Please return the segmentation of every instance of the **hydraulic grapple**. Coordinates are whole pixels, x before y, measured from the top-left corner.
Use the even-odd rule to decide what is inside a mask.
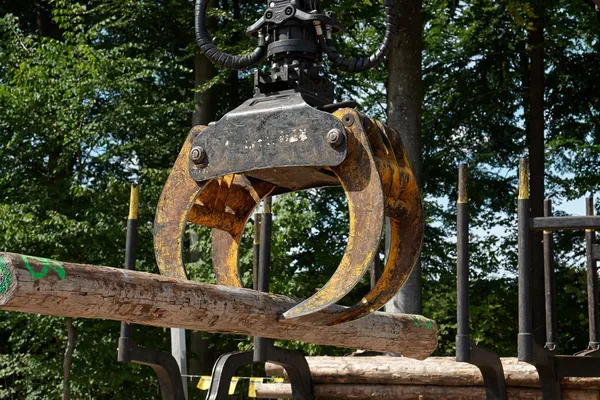
[[[391,240],[387,262],[380,278],[370,292],[356,305],[331,316],[325,323],[334,324],[353,320],[379,309],[399,290],[409,275],[421,248],[423,229],[423,218],[421,197],[400,137],[393,129],[352,109],[354,102],[335,103],[332,84],[319,71],[319,63],[324,53],[337,67],[350,72],[362,71],[378,65],[386,55],[395,29],[396,18],[393,0],[385,0],[386,29],[384,42],[371,57],[359,60],[349,60],[340,56],[331,44],[331,34],[343,31],[333,12],[321,13],[319,0],[272,0],[261,18],[248,29],[248,34],[258,40],[258,46],[250,55],[234,56],[221,52],[211,41],[205,26],[206,0],[196,0],[196,37],[202,52],[215,63],[226,68],[243,69],[257,63],[266,56],[271,65],[268,70],[257,70],[254,74],[255,95],[214,124],[193,127],[181,150],[159,200],[155,223],[155,251],[161,274],[182,279],[187,279],[182,256],[184,231],[187,221],[213,228],[213,266],[218,284],[242,287],[238,269],[238,250],[244,227],[254,210],[264,197],[311,188],[342,185],[348,201],[350,225],[347,248],[338,268],[329,281],[311,297],[284,313],[281,318],[290,319],[311,314],[339,301],[357,284],[377,255],[385,216],[390,218]]]

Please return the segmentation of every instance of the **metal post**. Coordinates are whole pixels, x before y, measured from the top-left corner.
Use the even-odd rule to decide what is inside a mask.
[[[456,359],[460,362],[468,362],[470,358],[469,317],[469,241],[468,232],[469,228],[468,224],[469,212],[468,206],[467,187],[468,173],[466,164],[460,164],[458,174],[457,224],[457,326],[456,349]]]
[[[259,269],[261,234],[261,216],[260,212],[256,212],[254,216],[255,217],[254,224],[254,232],[253,255],[253,290],[258,290],[258,283],[259,275],[258,273]]]
[[[533,362],[533,343],[531,297],[531,286],[530,229],[529,174],[529,165],[527,159],[521,158],[519,166],[518,215],[518,267],[519,271],[518,284],[519,322],[518,347],[518,355],[519,361],[529,362]]]
[[[127,222],[126,247],[125,252],[125,269],[130,270],[135,270],[137,240],[138,220],[138,209],[140,189],[138,185],[131,185],[129,211]],[[122,321],[120,337],[125,338],[131,338],[132,334],[131,325]],[[128,347],[119,347],[119,361],[129,361]]]
[[[177,364],[179,368],[181,376],[183,389],[186,400],[188,396],[187,371],[187,362],[186,339],[186,330],[179,328],[170,328],[171,336],[171,353]]]
[[[257,290],[264,292],[269,292],[270,267],[271,255],[270,257],[271,247],[272,213],[271,214],[272,198],[268,196],[264,201],[263,212],[260,224],[260,233],[259,254],[258,267],[257,286]],[[255,337],[254,342],[254,351],[253,362],[266,362],[267,358],[268,348],[273,344],[271,339]]]
[[[588,314],[589,322],[589,350],[596,350],[599,348],[598,331],[598,282],[596,264],[593,254],[593,250],[595,242],[595,231],[587,228],[585,232],[586,243],[587,275]],[[586,216],[594,216],[594,210],[593,197],[586,197]]]
[[[554,251],[553,232],[549,230],[544,230],[543,235],[544,267],[545,299],[546,321],[546,342],[545,347],[551,351],[555,351],[557,346],[557,332],[556,309],[555,286],[554,255]],[[548,217],[552,216],[552,204],[550,199],[544,200],[544,217]]]

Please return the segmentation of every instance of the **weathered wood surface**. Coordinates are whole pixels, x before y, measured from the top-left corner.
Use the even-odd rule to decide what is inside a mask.
[[[423,317],[408,315],[392,315],[378,312],[356,321],[334,326],[318,326],[319,318],[327,318],[332,308],[315,314],[315,319],[279,320],[278,316],[298,303],[288,297],[260,292],[168,278],[158,275],[112,268],[59,262],[7,253],[0,253],[0,309],[56,316],[111,319],[147,325],[256,336],[279,339],[296,340],[318,344],[390,352],[421,359],[430,355],[437,347],[437,328],[434,322]]]
[[[317,383],[350,384],[416,385],[451,386],[483,386],[483,380],[479,369],[471,364],[463,363],[457,363],[453,357],[431,357],[421,361],[400,357],[307,357],[313,381]],[[507,386],[536,388],[540,386],[536,369],[530,364],[518,362],[516,358],[501,358],[503,365]],[[578,389],[600,389],[600,378],[589,378],[567,377],[561,381],[563,388]],[[280,366],[268,363],[266,367],[267,374],[273,376],[285,376],[285,372]]]
[[[325,399],[368,400],[376,399],[381,400],[413,400],[417,399],[438,400],[486,400],[484,387],[464,386],[426,386],[404,385],[371,385],[349,384],[314,384],[314,392],[316,400]],[[264,383],[255,385],[256,398],[291,398],[291,385],[286,383]],[[508,400],[543,400],[540,389],[508,387]],[[563,400],[597,400],[599,395],[598,390],[577,390],[569,389],[563,391]]]

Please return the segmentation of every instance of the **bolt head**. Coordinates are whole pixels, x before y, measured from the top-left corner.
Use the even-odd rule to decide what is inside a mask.
[[[191,160],[196,164],[199,164],[203,162],[206,156],[206,152],[205,151],[202,147],[198,146],[195,147],[191,149],[190,156]]]
[[[327,133],[326,138],[328,143],[333,147],[337,147],[343,143],[344,137],[343,133],[338,129],[332,129]]]
[[[347,114],[343,116],[342,121],[345,126],[352,126],[354,123],[354,116],[351,114]]]

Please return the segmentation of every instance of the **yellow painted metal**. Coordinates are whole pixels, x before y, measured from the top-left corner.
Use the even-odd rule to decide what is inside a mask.
[[[459,182],[458,188],[459,187],[457,203],[460,204],[467,204],[468,202],[467,189],[467,173],[461,174],[459,172],[459,179],[463,179],[463,182]]]
[[[520,160],[519,169],[519,186],[518,199],[529,199],[529,163],[527,159],[524,158]]]
[[[348,154],[344,162],[336,167],[322,166],[320,170],[334,173],[344,190],[348,201],[350,220],[349,238],[346,251],[338,268],[328,282],[311,297],[283,314],[283,318],[297,318],[309,315],[339,301],[358,283],[377,254],[381,238],[384,214],[390,217],[391,228],[391,250],[381,277],[360,303],[340,313],[332,313],[321,323],[334,324],[353,320],[376,310],[386,303],[403,285],[411,271],[421,247],[423,230],[423,213],[420,194],[399,135],[381,123],[363,116],[351,109],[340,109],[333,114],[345,123]],[[228,175],[197,184],[188,174],[189,156],[192,137],[201,133],[204,127],[195,127],[189,135],[171,172],[160,199],[155,222],[155,254],[162,274],[184,280],[186,275],[182,257],[183,235],[187,221],[213,228],[212,258],[218,284],[241,287],[238,264],[239,245],[246,223],[259,203],[274,192],[281,193],[289,190],[264,181],[250,180],[243,174]]]
[[[238,255],[240,243],[245,225],[257,206],[272,192],[275,186],[265,182],[258,183],[254,185],[243,175],[236,174],[229,188],[229,193],[224,207],[230,213],[235,213],[235,224],[231,226],[213,226],[212,252],[213,268],[215,272],[217,283],[229,286],[241,287],[241,279],[239,275]]]
[[[133,185],[132,183],[130,193],[130,201],[129,214],[128,219],[130,219],[137,220],[138,216],[138,209],[140,189],[139,185]]]
[[[390,249],[386,263],[381,275],[372,289],[359,303],[338,314],[332,314],[330,319],[320,321],[331,325],[352,321],[375,311],[387,303],[404,284],[408,278],[415,264],[421,249],[424,226],[422,202],[419,190],[400,139],[397,133],[379,122],[372,121],[378,129],[380,139],[374,138],[372,144],[379,166],[379,171],[390,171],[381,174],[384,187],[389,187],[390,191],[386,199],[386,213],[390,221]]]
[[[192,208],[198,195],[206,185],[206,183],[197,184],[190,176],[188,172],[188,161],[193,137],[204,129],[204,126],[198,126],[193,128],[185,142],[174,165],[160,197],[155,218],[154,229],[154,243],[156,260],[161,274],[178,279],[188,279],[182,258],[183,246],[183,238],[189,212]]]
[[[332,168],[342,185],[348,200],[350,223],[349,236],[346,251],[336,271],[327,283],[316,293],[311,297],[284,313],[282,317],[286,319],[296,318],[311,314],[337,302],[352,290],[366,272],[377,253],[380,242],[384,219],[384,200],[383,187],[373,152],[366,133],[361,122],[362,118],[356,111],[349,109],[340,109],[333,114],[340,119],[352,115],[354,123],[346,128],[348,147],[348,154],[346,160],[338,166]]]

